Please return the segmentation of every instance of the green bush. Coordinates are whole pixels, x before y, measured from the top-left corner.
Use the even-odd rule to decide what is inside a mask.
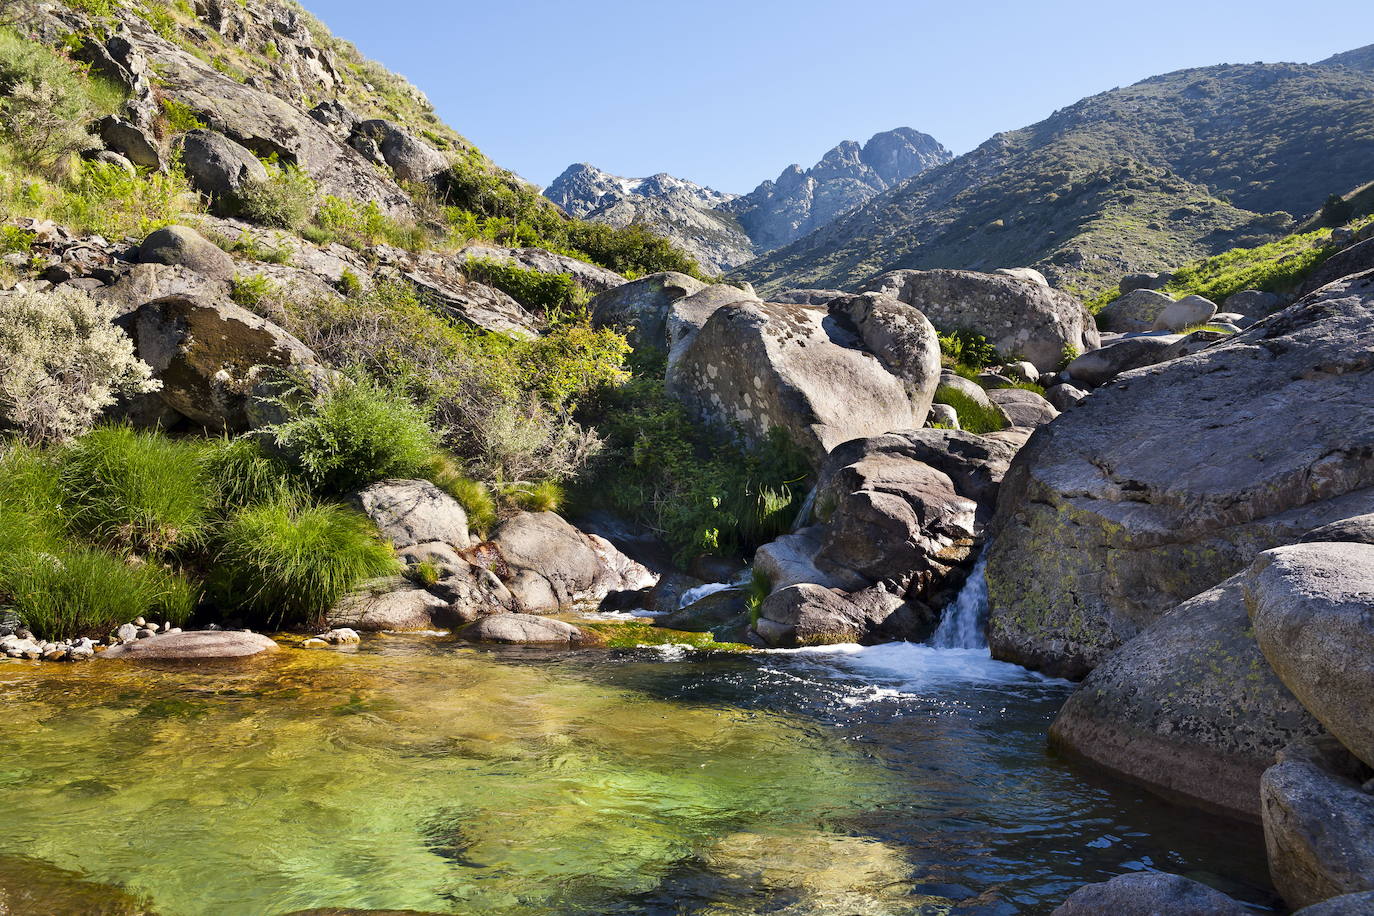
[[[385,214],[375,202],[360,203],[327,195],[316,211],[313,225],[302,234],[319,245],[336,242],[360,251],[379,244],[388,244],[414,251],[424,247],[430,240],[428,234],[419,226],[400,223]]]
[[[0,30],[0,129],[15,159],[26,168],[47,172],[52,171],[76,153],[93,146],[94,142],[86,127],[95,113],[90,94],[90,83],[72,64],[43,45],[21,37],[7,27]]]
[[[287,419],[265,430],[298,467],[305,480],[320,493],[344,494],[388,477],[418,477],[431,463],[438,440],[425,411],[402,393],[382,386],[365,375],[334,382],[324,394],[306,398],[300,388],[288,388],[277,401],[287,413]]]
[[[35,634],[50,641],[85,635],[102,636],[115,627],[140,616],[179,625],[185,622],[193,610],[198,596],[186,579],[152,563],[132,563],[104,551],[83,547],[72,547],[53,553],[30,554],[22,568],[9,574],[1,586],[9,606]]]
[[[160,554],[198,546],[206,539],[210,523],[213,491],[203,459],[204,447],[201,442],[172,440],[161,432],[139,432],[121,424],[97,428],[68,446],[63,456],[61,474],[72,529],[114,549]]]
[[[995,347],[982,335],[968,329],[959,329],[938,337],[942,355],[957,365],[970,367],[976,369],[998,364],[1001,360]]]
[[[1173,278],[1163,291],[1176,298],[1189,294],[1199,294],[1219,304],[1236,292],[1246,289],[1256,289],[1274,292],[1289,292],[1334,253],[1335,249],[1325,244],[1331,231],[1323,229],[1311,232],[1294,234],[1264,245],[1248,248],[1237,248],[1184,266],[1175,271]]]
[[[117,166],[99,162],[83,162],[74,182],[57,193],[50,209],[54,218],[77,230],[96,233],[110,239],[121,239],[133,236],[143,237],[157,229],[183,221],[187,212],[200,212],[201,207],[182,173],[175,169],[165,173],[138,173],[132,175]]]
[[[545,313],[573,307],[575,294],[578,288],[569,273],[549,274],[521,267],[513,263],[482,258],[472,258],[467,261],[464,270],[472,279],[503,291],[526,307]]]
[[[997,408],[982,404],[964,392],[949,386],[939,386],[934,399],[935,403],[945,404],[954,408],[958,416],[961,429],[970,433],[982,434],[1000,430],[1006,427],[1005,419]]]
[[[349,591],[367,579],[398,572],[400,567],[389,545],[380,540],[367,517],[339,506],[276,502],[238,511],[223,528],[211,583],[212,594],[218,602],[252,616],[255,621],[270,626],[314,624]]]
[[[227,437],[210,442],[204,451],[203,460],[213,493],[212,507],[216,517],[222,519],[237,510],[267,503],[287,503],[305,500],[306,489],[293,470],[282,459],[266,454],[255,437],[245,436],[234,439]]]
[[[236,215],[256,224],[294,230],[298,230],[307,224],[316,208],[316,188],[314,180],[306,173],[293,165],[279,166],[268,164],[268,178],[246,182],[233,196],[232,208]]]

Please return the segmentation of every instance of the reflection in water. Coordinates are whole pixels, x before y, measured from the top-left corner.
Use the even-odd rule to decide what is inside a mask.
[[[1160,808],[1130,791],[1093,785],[1043,754],[1043,731],[1068,686],[972,655],[902,645],[782,654],[669,658],[657,652],[474,650],[442,639],[378,638],[356,652],[284,652],[273,658],[195,668],[0,663],[7,724],[0,734],[0,786],[8,797],[0,854],[20,854],[148,898],[162,916],[278,914],[320,907],[504,914],[589,913],[948,913],[1046,912],[1074,886],[1131,868],[1158,867],[1207,877],[1233,891],[1262,895],[1263,854],[1249,828],[1203,829],[1204,821]]]

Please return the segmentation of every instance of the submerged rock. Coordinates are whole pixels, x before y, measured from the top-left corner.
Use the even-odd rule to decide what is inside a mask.
[[[459,634],[462,638],[476,641],[515,644],[574,644],[585,640],[585,634],[575,626],[562,621],[526,614],[513,613],[487,616],[463,628]]]
[[[107,659],[154,660],[240,658],[278,650],[277,644],[267,636],[244,631],[190,631],[175,633],[171,632],[134,640],[109,648],[99,657]]]
[[[989,557],[990,641],[995,657],[1078,678],[1159,616],[1243,569],[1260,551],[1295,541],[1314,527],[1374,510],[1374,359],[1374,273],[1339,282],[1262,323],[1196,354],[1123,376],[1037,433],[1017,456],[1003,484]]]
[[[1109,881],[1082,887],[1053,912],[1052,916],[1245,916],[1253,911],[1237,901],[1202,883],[1177,875],[1154,872],[1139,872],[1120,876]]]

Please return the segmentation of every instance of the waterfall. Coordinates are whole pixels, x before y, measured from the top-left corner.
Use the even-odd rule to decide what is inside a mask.
[[[985,630],[988,607],[988,598],[985,571],[987,553],[986,544],[956,599],[946,609],[939,625],[931,639],[931,645],[936,648],[955,649],[968,649],[985,648],[987,644]]]

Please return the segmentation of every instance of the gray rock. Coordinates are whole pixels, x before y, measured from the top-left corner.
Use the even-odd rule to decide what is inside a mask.
[[[346,628],[364,632],[434,630],[443,629],[465,622],[457,610],[451,609],[448,601],[399,577],[388,577],[370,581],[340,601],[325,617],[329,628]]]
[[[1088,396],[1089,392],[1070,383],[1060,383],[1049,387],[1046,392],[1046,398],[1053,407],[1062,412],[1076,405]]]
[[[1275,673],[1314,716],[1348,749],[1367,764],[1374,765],[1374,720],[1370,706],[1374,693],[1374,577],[1374,545],[1327,542],[1280,547],[1260,554],[1248,572],[1245,597],[1257,642]]]
[[[669,354],[668,364],[670,369],[678,362],[687,351],[692,341],[713,314],[723,306],[740,302],[761,302],[757,296],[728,284],[713,284],[672,303],[666,318],[666,329]]]
[[[132,623],[128,623],[120,625],[115,632],[116,639],[120,642],[129,642],[138,638],[139,627]]]
[[[594,294],[615,288],[627,282],[622,276],[599,266],[568,256],[554,253],[538,248],[507,248],[485,243],[468,246],[458,251],[455,256],[460,263],[475,258],[503,262],[541,273],[552,274],[568,274],[576,284]]]
[[[1004,369],[1015,381],[1037,383],[1042,373],[1032,364],[1026,361],[1015,361],[1007,364]]]
[[[1236,292],[1225,299],[1221,306],[1224,313],[1235,313],[1241,316],[1252,316],[1261,318],[1283,306],[1285,301],[1283,297],[1274,293],[1251,289]]]
[[[489,545],[495,552],[493,571],[498,574],[524,611],[564,611],[581,602],[599,602],[613,591],[635,591],[652,586],[657,580],[656,576],[621,553],[604,539],[583,533],[552,512],[531,513],[525,512],[506,520],[494,532]]]
[[[395,548],[405,548],[429,542],[441,542],[460,549],[467,547],[470,542],[466,512],[457,501],[429,481],[390,479],[372,484],[351,496],[350,500],[368,516]]]
[[[1095,387],[1105,384],[1121,373],[1161,362],[1165,359],[1170,347],[1181,339],[1175,334],[1150,334],[1124,338],[1077,357],[1068,364],[1066,371],[1073,380]]]
[[[1271,879],[1286,902],[1296,909],[1346,894],[1374,891],[1374,795],[1360,788],[1357,783],[1329,771],[1308,760],[1286,759],[1265,771],[1261,787],[1263,822]]]
[[[1002,410],[1013,427],[1035,428],[1050,422],[1059,415],[1059,411],[1043,396],[1033,391],[1015,388],[995,388],[987,392],[988,398]]]
[[[400,181],[421,183],[429,181],[447,169],[449,165],[447,157],[419,139],[396,123],[382,119],[372,119],[357,124],[353,130],[354,135],[366,137],[375,143],[383,159]]]
[[[1244,568],[1263,550],[1292,542],[1319,525],[1374,511],[1374,404],[1366,395],[1374,386],[1374,367],[1362,354],[1374,347],[1374,275],[1347,279],[1198,354],[1126,374],[1047,426],[1019,453],[1002,487],[987,571],[991,609],[990,642],[997,657],[1078,677],[1160,615]],[[1180,456],[1206,456],[1205,460],[1180,461]]]
[[[1151,273],[1138,273],[1126,275],[1119,282],[1118,287],[1121,294],[1125,295],[1137,289],[1159,290],[1172,281],[1174,275],[1170,272],[1153,272]]]
[[[97,126],[102,141],[107,148],[122,155],[136,166],[159,171],[165,166],[160,148],[153,137],[137,125],[116,116],[110,115],[101,119]]]
[[[138,258],[141,262],[185,267],[209,278],[227,281],[233,277],[235,270],[233,261],[227,253],[190,227],[180,226],[169,226],[152,232],[144,239],[138,250]]]
[[[816,306],[824,306],[834,299],[851,295],[841,290],[815,289],[792,289],[770,296],[770,301],[789,304]]]
[[[1154,330],[1167,330],[1177,332],[1210,321],[1217,311],[1215,303],[1199,295],[1190,295],[1168,305],[1157,317],[1154,324]]]
[[[586,636],[577,627],[562,621],[532,615],[511,613],[486,616],[463,628],[458,634],[466,640],[512,644],[553,644],[570,645],[582,642]]]
[[[702,420],[729,430],[736,423],[748,439],[762,440],[773,427],[780,427],[818,463],[825,453],[843,441],[895,429],[918,427],[925,422],[939,377],[936,333],[920,313],[887,297],[866,296],[832,302],[828,310],[792,305],[741,302],[719,308],[668,367],[667,389]]]
[[[634,346],[655,346],[666,354],[668,350],[667,322],[669,312],[674,302],[701,291],[708,285],[682,273],[662,272],[643,277],[597,295],[588,306],[595,326],[627,329],[627,338]]]
[[[755,630],[770,645],[786,647],[860,642],[868,634],[873,623],[858,606],[849,601],[841,592],[812,584],[798,584],[773,592],[761,605]]]
[[[846,571],[824,571],[816,565],[817,558],[825,548],[825,525],[813,525],[783,536],[756,549],[753,561],[753,571],[766,577],[772,591],[803,583],[817,584],[827,588],[847,588],[856,590],[867,586],[869,582]]]
[[[93,153],[90,157],[92,161],[115,167],[130,175],[136,174],[136,168],[132,162],[122,154],[109,150],[100,150]]]
[[[192,631],[155,635],[111,647],[99,656],[106,659],[153,660],[241,658],[277,650],[277,644],[264,635],[247,632],[211,631]]]
[[[1242,330],[1238,327],[1230,327],[1209,323],[1208,329],[1200,329],[1184,336],[1172,344],[1163,353],[1159,362],[1164,362],[1200,352],[1218,342],[1227,339]]]
[[[1050,284],[1043,274],[1035,268],[1021,267],[1019,268],[1000,268],[993,271],[994,273],[1034,283],[1048,288]]]
[[[1157,319],[1174,302],[1170,296],[1148,288],[1137,288],[1106,305],[1097,315],[1097,325],[1101,331],[1124,333],[1147,331],[1153,328]]]
[[[1260,817],[1260,777],[1279,751],[1292,743],[1323,735],[1324,731],[1271,670],[1252,635],[1245,605],[1244,572],[1182,604],[1143,630],[1097,666],[1065,704],[1050,729],[1050,743],[1061,752],[1085,760],[1169,798],[1251,820]],[[1066,668],[1087,667],[1087,659],[1073,659],[1074,645],[1064,645],[1060,662]]]
[[[741,589],[730,588],[708,594],[685,606],[655,620],[655,626],[691,632],[717,631],[724,627],[746,629],[749,624],[746,596]]]
[[[538,336],[536,318],[512,297],[502,291],[462,276],[443,274],[419,266],[414,270],[404,272],[402,276],[413,285],[428,304],[467,326],[520,339],[532,340]]]
[[[239,431],[249,427],[249,402],[255,383],[265,369],[317,368],[313,352],[286,331],[230,302],[171,295],[143,305],[119,322],[133,339],[138,357],[150,365],[163,386],[156,395],[167,407],[211,430]]]
[[[1374,268],[1374,238],[1369,238],[1341,251],[1327,259],[1310,275],[1304,280],[1298,291],[1299,295],[1305,295],[1333,282]]]
[[[251,151],[221,134],[198,128],[183,135],[181,141],[182,161],[187,177],[195,188],[205,194],[218,198],[234,194],[247,183],[267,180],[266,169]]]
[[[952,407],[946,404],[937,403],[932,405],[928,416],[927,425],[933,426],[937,424],[944,428],[960,430],[960,424],[957,411]]]
[[[1060,365],[1067,351],[1081,352],[1093,350],[1100,345],[1097,328],[1084,306],[1069,294],[1029,281],[1001,275],[952,270],[899,270],[882,275],[862,288],[890,295],[920,310],[935,326],[944,330],[967,329],[982,334],[1004,357],[1026,359],[1042,371],[1052,371]]]
[[[1109,881],[1082,887],[1052,912],[1052,916],[1191,916],[1246,916],[1252,912],[1239,902],[1204,884],[1181,876],[1154,872],[1138,872],[1119,876]]]
[[[1374,545],[1374,514],[1365,514],[1323,525],[1308,532],[1299,540],[1304,543],[1315,542],[1343,542]]]
[[[1307,907],[1295,912],[1292,916],[1369,916],[1374,913],[1374,891],[1342,895]]]

